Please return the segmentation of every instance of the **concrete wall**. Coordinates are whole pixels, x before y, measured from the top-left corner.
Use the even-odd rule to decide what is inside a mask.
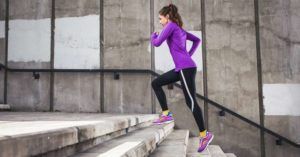
[[[9,6],[9,15],[8,62],[8,66],[12,68],[50,68],[50,28],[51,6],[51,0],[25,0],[20,2],[16,0],[11,0]],[[49,107],[50,75],[47,73],[41,73],[41,78],[38,80],[34,80],[31,73],[24,73],[14,72],[12,73],[8,73],[8,80],[7,101],[10,103],[13,110],[32,111],[48,111]]]
[[[6,3],[7,2],[2,0],[0,3],[0,63],[5,64],[5,19],[6,11],[5,9]],[[0,73],[0,103],[3,103],[4,101],[4,70],[1,70]]]
[[[71,2],[64,0],[55,0],[55,31],[54,68],[59,69],[96,69],[100,68],[100,11],[100,0],[75,0]],[[54,80],[54,111],[77,112],[100,112],[100,73],[55,73]]]
[[[151,69],[151,55],[147,50],[149,42],[150,26],[150,0],[130,0],[126,1],[112,0],[104,0],[104,50],[104,68],[129,69]],[[151,77],[147,74],[120,74],[120,80],[114,80],[111,74],[104,75],[104,112],[119,113],[152,113],[151,94]]]
[[[209,98],[254,121],[259,123],[259,115],[258,92],[257,77],[255,39],[254,0],[206,0],[206,13],[206,30],[207,46],[208,96]],[[238,156],[249,157],[260,156],[260,139],[258,130],[245,124],[236,118],[231,118],[229,115],[224,118],[217,117],[218,111],[213,107],[209,107],[209,129],[215,133],[216,137],[213,142],[219,144],[225,152],[233,152]]]
[[[300,138],[299,127],[300,129],[299,103],[298,99],[299,95],[300,71],[299,69],[300,65],[300,56],[299,52],[300,44],[300,35],[299,31],[300,25],[300,19],[299,15],[300,2],[295,0],[267,0],[265,1],[260,1],[259,5],[261,38],[261,44],[263,79],[265,114],[265,126],[283,135],[296,142],[300,142],[299,136]],[[266,135],[266,156],[283,156],[292,157],[299,156],[300,151],[286,144],[279,146],[274,145],[276,139]]]

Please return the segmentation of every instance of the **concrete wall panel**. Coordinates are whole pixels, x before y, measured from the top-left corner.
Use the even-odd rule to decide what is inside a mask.
[[[112,0],[104,0],[104,68],[131,69],[151,69],[151,54],[147,51],[149,43],[150,29],[150,1],[146,0],[130,0],[126,1]],[[129,112],[134,113],[152,113],[151,98],[151,83],[150,75],[144,74],[120,74],[120,80],[114,80],[111,74],[105,74],[104,81],[104,112],[127,113]]]
[[[206,0],[206,24],[207,52],[208,82],[208,97],[213,100],[246,117],[258,123],[259,123],[259,112],[256,58],[254,7],[254,0],[235,0],[231,1],[223,0]],[[227,152],[233,152],[238,156],[251,157],[260,155],[260,149],[259,130],[248,126],[246,123],[234,118],[229,117],[230,121],[227,121],[227,115],[225,122],[218,120],[214,107],[209,107],[209,130],[215,133],[216,137],[215,142],[219,144]],[[245,141],[245,137],[252,140]]]
[[[144,114],[152,113],[151,98],[151,90],[150,92],[151,84],[151,80],[150,75],[144,74],[145,75],[139,74],[120,74],[120,80],[114,80],[112,75],[107,74],[104,78],[104,92],[105,90],[104,97],[104,112],[111,113],[146,113]]]
[[[259,9],[260,19],[261,45],[262,63],[263,90],[265,98],[264,103],[266,111],[265,114],[265,126],[285,136],[294,141],[299,143],[299,137],[300,136],[299,129],[300,126],[299,119],[300,121],[297,100],[299,96],[298,87],[300,80],[300,72],[299,68],[300,64],[300,35],[298,30],[300,26],[300,19],[299,14],[300,2],[296,0],[267,0],[265,1],[259,1],[260,11]],[[285,156],[290,157],[299,156],[300,151],[283,142],[283,146],[279,146],[275,145],[275,138],[266,135],[266,157],[281,156]]]
[[[5,62],[5,18],[6,12],[5,8],[6,4],[6,1],[0,1],[0,63],[4,64]],[[3,103],[4,101],[4,70],[1,70],[0,73],[0,103]]]
[[[11,72],[9,73],[8,74],[8,81],[7,100],[8,102],[11,106],[12,110],[17,111],[49,111],[50,107],[49,103],[50,103],[49,97],[50,93],[50,86],[49,81],[50,83],[50,78],[48,73],[40,73],[40,79],[36,80],[32,77],[32,73],[23,73]]]
[[[55,68],[78,69],[96,69],[100,68],[100,34],[100,21],[100,0],[76,0],[71,2],[64,0],[56,0],[55,6],[56,14],[55,44],[54,65]],[[100,73],[55,73],[54,86],[54,111],[73,112],[100,112]]]
[[[54,111],[71,112],[100,112],[100,74],[96,73],[55,73],[54,100]]]
[[[210,129],[215,135],[214,139],[212,143],[213,144],[221,145],[220,146],[224,152],[233,152],[236,156],[245,157],[260,157],[260,133],[258,129],[234,117],[229,114],[224,114],[226,115],[222,117],[218,115],[220,110],[214,107],[209,107],[209,125]]]
[[[11,68],[50,68],[50,28],[51,6],[51,0],[44,0],[40,1],[36,0],[27,0],[21,1],[11,0],[9,6],[9,23],[8,54],[8,66]],[[8,73],[8,87],[7,100],[14,110],[29,111],[49,111],[50,104],[49,95],[50,86],[49,79],[49,73],[40,73],[42,77],[38,80],[34,80],[31,73]]]

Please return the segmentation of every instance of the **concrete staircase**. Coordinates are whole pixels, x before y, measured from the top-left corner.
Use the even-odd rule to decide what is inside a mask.
[[[174,122],[161,125],[152,125],[154,119],[158,118],[158,114],[113,114],[103,113],[99,114],[87,113],[64,113],[54,112],[50,113],[46,112],[0,112],[0,157],[16,157],[31,156],[64,157],[68,156],[77,157],[117,157],[121,156],[132,157],[142,157],[146,156],[155,157],[183,157],[188,156],[192,157],[196,156],[215,157],[231,157],[235,155],[231,154],[225,154],[220,147],[214,145],[210,146],[207,150],[202,153],[197,153],[198,138],[189,137],[189,130],[174,130]]]

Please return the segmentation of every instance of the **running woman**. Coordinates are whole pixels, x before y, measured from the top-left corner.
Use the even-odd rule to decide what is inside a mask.
[[[178,12],[177,7],[173,4],[163,7],[159,12],[159,17],[160,23],[164,27],[160,34],[157,32],[153,32],[151,35],[151,44],[156,47],[160,46],[166,39],[172,57],[175,64],[175,68],[157,77],[151,84],[154,91],[160,104],[162,109],[162,113],[160,113],[159,118],[152,123],[157,124],[171,123],[174,120],[171,111],[169,111],[165,94],[162,88],[162,86],[176,82],[180,80],[185,98],[186,103],[189,108],[192,112],[198,126],[199,130],[199,145],[198,152],[201,152],[206,149],[209,144],[212,140],[214,136],[211,132],[208,132],[205,128],[203,118],[202,111],[197,102],[195,96],[195,78],[197,67],[195,63],[191,57],[196,50],[201,40],[192,34],[186,31],[182,28],[183,24],[181,17]],[[186,40],[189,40],[193,42],[191,49],[188,52],[186,49]]]

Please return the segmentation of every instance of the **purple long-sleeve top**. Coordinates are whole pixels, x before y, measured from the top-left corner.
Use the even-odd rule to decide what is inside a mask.
[[[169,21],[164,27],[160,34],[158,36],[154,31],[151,35],[151,44],[156,47],[160,46],[167,39],[167,43],[170,50],[171,55],[175,64],[175,71],[177,72],[182,69],[193,67],[197,67],[195,63],[191,57],[193,55],[201,41],[199,38],[179,27],[175,22]],[[191,49],[187,52],[186,45],[186,40],[189,40],[193,42]]]

